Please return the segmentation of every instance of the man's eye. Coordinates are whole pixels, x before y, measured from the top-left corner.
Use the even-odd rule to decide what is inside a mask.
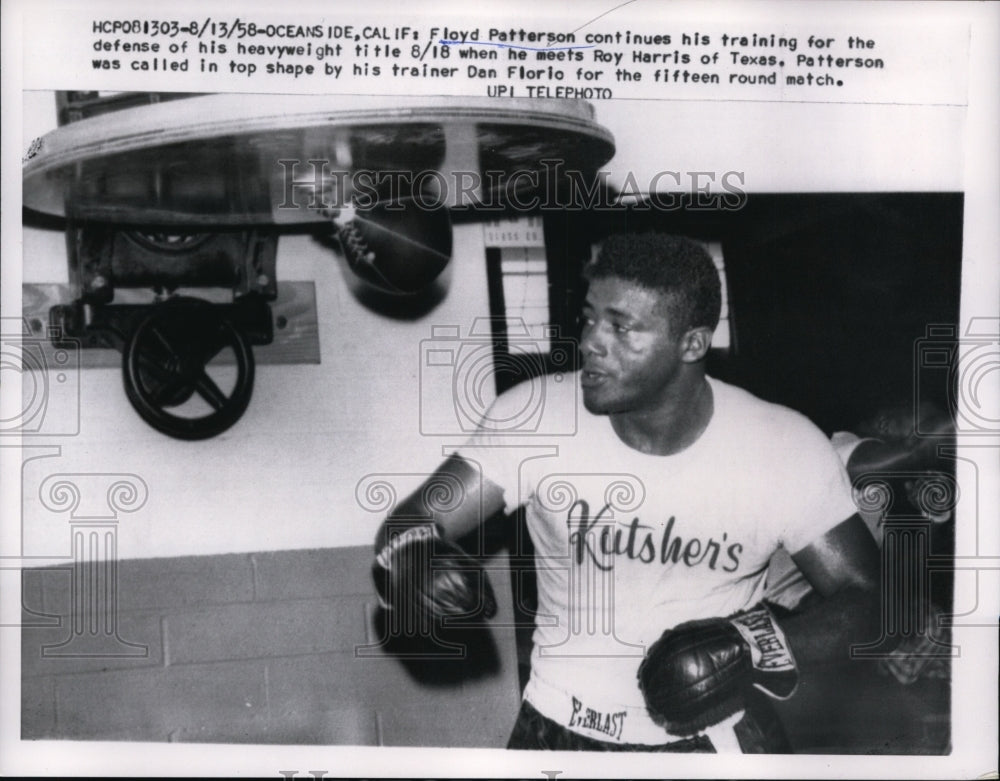
[[[613,327],[616,332],[621,333],[626,333],[632,330],[630,325],[622,323],[613,323]]]

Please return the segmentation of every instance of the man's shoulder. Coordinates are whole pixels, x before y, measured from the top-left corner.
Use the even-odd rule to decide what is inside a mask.
[[[576,434],[580,414],[579,391],[579,379],[576,373],[563,372],[544,374],[524,379],[498,395],[480,422],[480,430],[499,434],[522,435],[526,434],[564,436]]]
[[[545,405],[576,405],[579,393],[579,374],[574,372],[555,372],[529,377],[518,382],[498,395],[495,404],[505,406],[521,406],[527,403],[534,402]]]
[[[785,405],[765,400],[743,388],[711,378],[713,392],[717,394],[717,402],[725,412],[728,422],[743,429],[756,440],[769,439],[777,444],[807,441],[821,443],[824,448],[830,448],[829,440],[806,415]]]

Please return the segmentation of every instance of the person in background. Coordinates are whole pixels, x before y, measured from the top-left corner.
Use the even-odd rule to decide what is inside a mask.
[[[855,426],[853,431],[838,431],[831,436],[831,443],[847,469],[859,513],[880,548],[884,539],[887,514],[891,512],[922,518],[943,528],[938,536],[947,536],[946,527],[954,521],[954,482],[948,478],[953,464],[943,453],[953,444],[954,424],[950,417],[934,404],[923,401],[915,410],[912,404],[900,403],[888,406]],[[948,677],[947,657],[939,649],[950,644],[950,634],[943,618],[949,607],[933,601],[926,606],[927,632],[906,635],[893,651],[879,662],[879,671],[908,686],[923,677],[938,678]],[[782,549],[770,560],[766,600],[792,611],[804,609],[816,595],[806,579]],[[895,490],[899,497],[889,497]]]

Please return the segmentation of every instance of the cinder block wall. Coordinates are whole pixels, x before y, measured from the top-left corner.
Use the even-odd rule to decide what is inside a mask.
[[[519,693],[508,565],[505,556],[495,556],[487,564],[501,606],[484,642],[481,629],[463,658],[402,660],[385,651],[370,579],[371,548],[347,548],[121,561],[117,565],[117,618],[95,614],[91,606],[114,604],[76,591],[77,611],[71,611],[73,566],[23,571],[22,690],[22,738],[422,746],[503,747],[517,712]],[[88,564],[82,582],[98,573]]]

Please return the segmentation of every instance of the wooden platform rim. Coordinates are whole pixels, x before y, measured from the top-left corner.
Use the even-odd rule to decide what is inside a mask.
[[[35,154],[23,162],[24,181],[70,164],[104,156],[217,137],[330,126],[334,127],[434,123],[446,125],[519,124],[554,130],[573,131],[614,146],[613,134],[594,120],[593,106],[583,100],[432,96],[368,96],[216,94],[134,107],[104,114],[59,127],[38,139]]]

